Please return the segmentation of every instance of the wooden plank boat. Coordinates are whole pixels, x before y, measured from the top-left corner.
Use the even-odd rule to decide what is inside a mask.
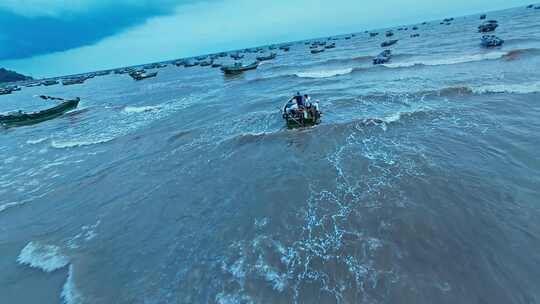
[[[144,71],[139,71],[137,72],[133,72],[129,74],[134,80],[138,81],[149,78],[155,77],[157,76],[157,72],[148,73]]]
[[[276,58],[277,54],[272,52],[273,53],[271,53],[267,56],[261,56],[255,58],[259,61],[266,61],[271,60]]]
[[[241,73],[245,71],[252,70],[256,69],[258,67],[259,63],[258,61],[252,62],[254,63],[248,65],[236,64],[228,66],[224,66],[220,69],[226,74],[236,74]]]
[[[60,116],[66,112],[76,108],[79,104],[80,98],[77,98],[73,100],[67,100],[56,106],[42,111],[36,112],[25,113],[21,111],[13,114],[4,115],[0,115],[0,125],[7,127],[12,127],[30,125],[35,124],[52,119]]]
[[[295,112],[288,111],[289,102],[283,107],[282,116],[286,122],[287,128],[292,129],[296,128],[309,127],[314,126],[320,124],[322,112],[319,110],[318,101],[316,101],[315,104],[310,105],[308,108],[304,108],[294,111]]]

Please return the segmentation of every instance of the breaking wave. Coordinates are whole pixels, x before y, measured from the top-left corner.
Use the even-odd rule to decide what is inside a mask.
[[[354,68],[343,68],[345,69],[324,70],[317,70],[311,71],[299,72],[295,74],[297,77],[304,78],[325,78],[332,77],[349,74],[353,72]]]
[[[0,213],[6,210],[14,207],[19,206],[24,204],[24,202],[10,202],[12,203],[8,203],[1,205],[0,206]]]
[[[536,83],[514,84],[509,84],[489,85],[479,86],[472,89],[472,91],[476,94],[502,93],[523,94],[540,93],[540,82],[534,82]]]
[[[81,295],[75,286],[74,277],[73,265],[69,266],[68,276],[65,283],[64,284],[61,293],[61,297],[63,301],[63,303],[68,304],[79,304],[83,302],[82,296]]]
[[[52,245],[45,245],[33,242],[29,242],[21,251],[16,261],[21,264],[27,265],[31,267],[40,269],[46,272],[51,272],[64,267],[69,264],[69,259],[61,253],[61,251],[59,247]]]
[[[86,141],[71,141],[61,142],[52,140],[51,147],[58,149],[63,149],[70,148],[87,146],[92,145],[105,143],[113,140],[115,138],[113,137],[109,138],[106,138],[94,140]]]
[[[450,58],[425,60],[421,60],[405,62],[401,62],[384,64],[383,66],[390,68],[401,68],[417,66],[428,66],[449,65],[480,61],[489,60],[494,60],[502,58],[509,53],[505,52],[489,52],[491,53],[482,54],[466,55],[458,57]]]

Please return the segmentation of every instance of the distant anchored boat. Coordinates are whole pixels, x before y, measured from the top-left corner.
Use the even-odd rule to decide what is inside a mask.
[[[134,80],[138,81],[149,78],[155,77],[157,76],[157,72],[148,73],[145,71],[137,71],[129,74]]]
[[[313,54],[321,53],[325,51],[325,49],[323,48],[319,48],[321,49],[312,49],[311,52]]]
[[[42,85],[46,86],[50,86],[54,85],[59,84],[59,81],[57,80],[46,80],[42,82]]]
[[[19,111],[18,112],[5,115],[0,115],[0,125],[7,127],[12,127],[30,125],[38,123],[55,118],[62,115],[66,112],[76,108],[78,105],[80,100],[81,99],[77,98],[73,100],[68,100],[63,102],[55,107],[44,110],[38,112],[26,113]]]
[[[240,63],[236,63],[233,65],[225,66],[221,67],[221,70],[226,74],[237,74],[241,73],[245,71],[252,70],[256,69],[258,67],[259,63],[260,62],[256,61],[251,64],[247,65],[244,65]]]
[[[388,47],[393,45],[399,41],[396,39],[392,40],[386,41],[382,43],[381,42],[381,47]]]
[[[271,60],[276,58],[277,54],[272,52],[271,54],[270,52],[270,54],[266,56],[261,56],[255,58],[259,61],[266,61]]]
[[[77,77],[75,78],[70,78],[62,80],[62,84],[66,86],[69,85],[80,84],[85,83],[83,82],[87,79],[84,77]]]
[[[482,33],[490,32],[495,31],[495,30],[498,26],[498,22],[495,20],[490,20],[486,22],[485,22],[479,26],[478,27],[478,31]]]

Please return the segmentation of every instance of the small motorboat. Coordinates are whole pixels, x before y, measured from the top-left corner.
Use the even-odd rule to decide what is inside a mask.
[[[213,68],[221,67],[223,65],[219,63],[214,63],[210,66]]]
[[[481,45],[484,47],[489,48],[501,46],[504,44],[504,40],[494,35],[483,35],[481,39]]]
[[[80,98],[77,98],[73,100],[67,100],[56,106],[48,109],[37,112],[25,113],[21,111],[5,115],[0,115],[0,125],[7,127],[12,127],[30,125],[38,123],[55,118],[62,115],[66,112],[76,108],[80,102]]]
[[[129,74],[134,80],[138,81],[143,80],[149,78],[155,77],[157,76],[157,72],[148,73],[145,71],[137,71]]]
[[[479,16],[480,20],[482,20],[486,19],[486,16],[487,18],[486,14],[482,14],[481,16],[480,14],[480,18]]]
[[[392,56],[391,50],[385,50],[382,52],[377,56],[373,59],[373,64],[375,65],[387,63],[389,62]]]
[[[391,31],[387,31],[385,34],[386,37],[389,37],[394,36],[394,33]]]
[[[411,34],[410,37],[413,38],[418,37],[421,35],[417,33],[413,34]]]
[[[200,66],[210,66],[214,63],[213,62],[212,60],[206,60],[204,61],[200,61]]]
[[[276,58],[277,54],[272,52],[271,54],[270,52],[270,54],[266,56],[261,56],[255,58],[259,61],[265,61],[272,60]]]
[[[296,104],[293,102],[287,102],[283,108],[282,113],[282,117],[286,122],[287,128],[291,129],[298,128],[309,127],[314,126],[320,124],[322,112],[320,110],[319,105],[319,101],[315,101],[314,103],[310,104],[306,107],[292,109],[291,107]]]
[[[224,73],[225,74],[237,74],[241,73],[245,71],[252,70],[256,69],[260,63],[257,61],[254,62],[248,65],[244,65],[240,63],[236,63],[232,65],[226,66],[222,66],[221,69]]]
[[[384,41],[386,42],[381,43],[381,47],[388,47],[393,45],[398,42],[398,39],[393,39],[395,40]]]
[[[187,67],[192,67],[196,66],[200,64],[201,63],[197,61],[193,61],[191,62],[186,62],[184,63],[184,67],[189,68]]]
[[[374,37],[379,35],[379,33],[377,32],[372,32],[368,35],[370,35],[370,37]]]
[[[332,49],[336,47],[336,44],[334,43],[327,45],[323,48],[328,49]]]

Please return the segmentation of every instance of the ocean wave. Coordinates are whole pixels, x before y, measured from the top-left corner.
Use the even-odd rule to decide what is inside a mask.
[[[26,202],[10,202],[12,203],[8,203],[1,205],[0,206],[0,213],[8,209],[18,206],[22,205]]]
[[[113,140],[115,138],[111,137],[107,137],[107,138],[92,140],[86,141],[64,141],[66,142],[52,140],[51,147],[58,149],[62,149],[78,147],[87,146],[105,143]]]
[[[449,65],[480,61],[489,60],[494,60],[502,58],[509,53],[505,52],[497,52],[499,51],[482,54],[467,55],[456,57],[436,59],[418,60],[416,61],[402,62],[383,64],[382,66],[389,68],[403,68],[417,66],[428,66]]]
[[[44,137],[42,138],[34,139],[30,139],[25,143],[30,144],[37,144],[45,141],[49,138],[48,137]]]
[[[156,106],[138,106],[140,107],[132,106],[127,106],[122,110],[126,113],[140,113],[159,110],[161,109],[161,106],[159,105]]]
[[[61,297],[63,301],[63,303],[68,304],[79,304],[83,302],[83,299],[81,295],[77,289],[75,285],[74,278],[74,274],[73,265],[69,266],[68,276],[65,283],[64,284],[61,293]]]
[[[317,70],[301,72],[295,73],[296,76],[302,78],[325,78],[332,77],[349,74],[353,72],[354,68],[342,68],[344,69],[323,70]]]
[[[34,268],[38,268],[46,272],[51,272],[64,267],[69,264],[69,260],[66,256],[62,255],[60,248],[56,246],[52,245],[45,245],[33,242],[29,242],[21,251],[17,259],[17,262],[24,265],[27,265]]]
[[[534,48],[526,48],[522,49],[518,49],[512,50],[508,52],[503,57],[506,61],[510,61],[519,59],[527,55],[540,54],[540,49]]]
[[[475,94],[506,93],[519,94],[523,94],[540,93],[540,82],[534,82],[536,83],[512,84],[508,84],[488,85],[480,86],[472,88],[472,90]]]

